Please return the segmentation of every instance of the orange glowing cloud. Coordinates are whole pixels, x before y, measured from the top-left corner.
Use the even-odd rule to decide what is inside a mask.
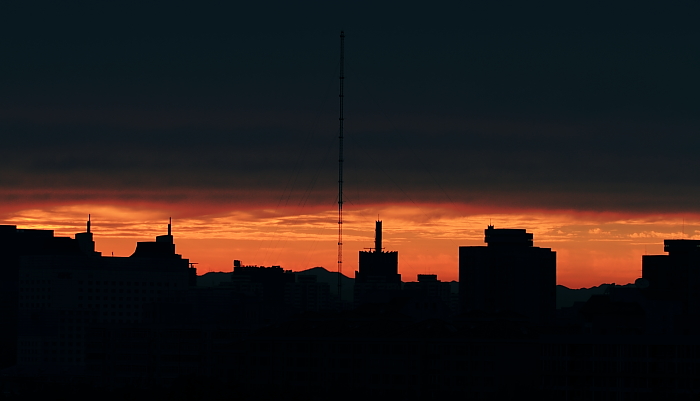
[[[548,247],[557,252],[557,282],[570,287],[587,287],[606,282],[628,283],[640,276],[642,255],[646,253],[663,253],[662,240],[666,238],[700,238],[700,216],[650,215],[646,216],[605,213],[585,213],[570,211],[547,211],[487,210],[480,208],[439,204],[397,204],[348,209],[345,214],[344,233],[344,273],[352,277],[357,267],[357,252],[373,245],[374,222],[378,216],[384,223],[385,249],[399,251],[399,268],[404,281],[414,281],[419,273],[437,273],[442,280],[458,280],[458,246],[483,245],[483,231],[489,223],[501,228],[524,228],[533,233],[535,246]],[[296,271],[318,266],[336,270],[337,212],[330,208],[244,208],[226,211],[216,208],[207,213],[196,214],[194,208],[179,209],[170,205],[154,204],[128,207],[123,205],[75,204],[4,212],[4,223],[26,228],[54,229],[58,235],[69,236],[84,230],[84,222],[88,213],[92,214],[97,249],[106,255],[127,256],[133,252],[136,241],[147,241],[165,232],[168,216],[174,215],[173,227],[178,253],[198,264],[199,275],[211,271],[231,271],[233,258],[248,264],[277,265]]]

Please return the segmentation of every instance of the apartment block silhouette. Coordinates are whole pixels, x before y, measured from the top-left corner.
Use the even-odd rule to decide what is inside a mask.
[[[460,300],[462,312],[479,311],[490,313],[514,313],[530,320],[540,322],[554,319],[556,307],[556,253],[548,248],[533,247],[533,234],[523,229],[497,229],[490,225],[485,231],[485,241],[488,246],[464,246],[459,248],[459,268]]]

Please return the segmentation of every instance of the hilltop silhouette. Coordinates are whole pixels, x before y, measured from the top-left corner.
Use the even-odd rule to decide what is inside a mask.
[[[610,287],[617,286],[613,283],[609,284],[606,283],[588,288],[571,289],[563,285],[557,285],[556,289],[557,301],[557,308],[559,309],[567,307],[571,307],[577,302],[586,302],[594,295],[603,295]],[[635,286],[633,284],[626,284],[621,287]]]
[[[323,267],[315,267],[308,269],[294,272],[295,275],[308,276],[316,276],[319,283],[325,283],[329,284],[330,293],[337,296],[337,278],[339,273],[330,271]],[[197,285],[203,287],[216,287],[223,283],[230,282],[233,273],[229,272],[209,272],[197,277]],[[341,274],[342,286],[342,300],[345,302],[352,302],[354,285],[354,279]]]
[[[577,302],[586,302],[594,295],[603,295],[611,286],[620,286],[614,283],[604,283],[599,285],[588,288],[569,288],[563,285],[556,285],[556,301],[557,309],[571,307]],[[314,267],[309,269],[293,272],[298,275],[311,275],[316,276],[318,281],[329,284],[331,294],[337,295],[337,276],[339,273],[330,271],[323,267]],[[222,283],[231,282],[231,272],[209,272],[202,275],[197,276],[197,286],[202,287],[217,287]],[[343,295],[342,300],[345,302],[352,302],[354,284],[355,280],[342,274],[342,289]],[[453,293],[458,293],[458,282],[454,281],[449,283]],[[621,286],[624,287],[634,286],[634,284],[629,283]]]

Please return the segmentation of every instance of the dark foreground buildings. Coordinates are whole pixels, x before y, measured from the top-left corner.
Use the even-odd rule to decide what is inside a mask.
[[[94,244],[88,223],[88,232],[77,234],[75,239],[63,238],[60,246],[46,254],[23,255],[18,270],[18,294],[17,370],[26,374],[55,374],[59,372],[83,375],[96,356],[90,346],[94,339],[89,334],[99,327],[109,331],[126,326],[134,327],[153,321],[157,304],[167,302],[173,303],[184,300],[190,287],[195,284],[196,273],[187,260],[176,254],[169,224],[168,234],[157,237],[155,242],[139,242],[132,257],[104,257],[94,251]]]
[[[220,285],[195,286],[190,262],[176,254],[171,233],[140,244],[130,258],[103,257],[95,252],[90,230],[73,238],[56,238],[51,231],[24,231],[12,226],[1,226],[8,263],[3,265],[3,286],[16,289],[14,304],[3,305],[5,315],[14,317],[14,332],[17,359],[13,366],[0,371],[0,394],[28,400],[49,382],[73,396],[93,386],[108,395],[122,388],[132,398],[148,393],[148,399],[159,399],[147,389],[164,389],[168,399],[183,398],[191,390],[194,398],[209,394],[207,399],[359,399],[400,398],[406,400],[523,398],[573,400],[697,399],[700,389],[700,339],[696,326],[695,290],[700,266],[696,241],[666,241],[668,255],[643,256],[643,276],[635,286],[616,287],[555,314],[555,252],[532,246],[532,235],[523,230],[486,228],[486,247],[460,247],[461,312],[447,307],[449,285],[428,274],[401,290],[397,252],[382,252],[380,223],[374,249],[360,253],[358,304],[349,311],[330,301],[328,284],[313,276],[296,274],[278,267],[243,266],[239,261]],[[211,388],[226,388],[217,398],[211,396]]]
[[[680,313],[673,318],[677,329],[685,333],[700,334],[700,240],[680,240],[664,240],[664,249],[669,255],[643,255],[642,260],[642,280],[643,291],[647,298],[657,301],[676,302],[680,308]]]

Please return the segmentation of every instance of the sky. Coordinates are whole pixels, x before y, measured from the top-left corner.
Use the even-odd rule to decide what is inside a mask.
[[[268,2],[249,3],[167,2],[103,4],[95,2],[5,2],[0,17],[0,223],[27,228],[47,228],[67,236],[83,230],[86,214],[92,214],[97,249],[107,255],[129,256],[138,242],[162,233],[172,215],[178,253],[198,264],[198,272],[230,271],[233,258],[254,265],[278,265],[297,271],[320,265],[334,271],[337,266],[337,201],[339,32],[345,30],[345,202],[344,273],[352,277],[357,267],[357,251],[373,246],[374,220],[384,221],[386,250],[399,250],[399,269],[404,281],[416,280],[415,274],[434,273],[444,280],[457,280],[458,246],[483,245],[483,231],[490,222],[498,228],[524,228],[533,233],[535,245],[557,251],[557,282],[570,287],[588,287],[606,282],[628,283],[640,276],[642,254],[661,254],[663,239],[700,238],[699,170],[700,72],[700,2],[688,0],[659,2],[610,0],[578,2],[355,2],[351,4]]]

